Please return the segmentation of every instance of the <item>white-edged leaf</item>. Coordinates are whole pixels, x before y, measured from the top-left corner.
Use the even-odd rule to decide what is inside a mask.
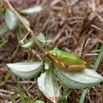
[[[57,103],[60,98],[60,91],[57,83],[56,80],[55,76],[52,72],[52,70],[48,69],[45,73],[41,74],[41,75],[38,79],[38,85],[41,92],[49,99],[54,103]]]
[[[48,71],[47,69],[45,80],[45,85],[47,90],[47,94],[48,94],[50,99],[53,103],[57,103],[57,102],[60,98],[60,93],[58,85],[56,81],[56,78],[51,69],[49,69]]]
[[[27,48],[31,48],[35,43],[35,41],[31,38],[29,38],[27,42],[24,42],[24,40],[20,40],[19,42],[20,46],[27,49]],[[42,33],[40,33],[37,37],[41,44],[44,46],[47,44],[48,46],[50,44],[51,40],[46,40]]]
[[[41,33],[39,33],[37,37],[39,40],[45,40],[45,38],[43,34]]]
[[[43,7],[39,6],[35,6],[37,7],[34,7],[22,10],[19,12],[22,14],[31,15],[29,14],[40,13],[43,9]]]
[[[37,100],[33,103],[44,103],[46,102],[39,100]]]
[[[15,29],[17,27],[18,23],[18,19],[14,13],[9,9],[6,9],[5,16],[5,20],[7,27],[11,30]]]
[[[91,69],[85,69],[81,72],[67,72],[60,69],[56,68],[56,72],[58,77],[61,81],[61,82],[70,88],[77,89],[89,87],[99,83],[103,81],[103,77],[100,75],[95,71]]]
[[[28,43],[24,43],[21,39],[21,41],[19,41],[20,46],[27,49],[28,48],[30,48],[35,44],[33,39],[30,39],[26,42]]]
[[[22,15],[22,18],[27,25],[30,26],[30,22],[24,17]]]
[[[47,92],[45,85],[45,79],[46,73],[42,73],[38,79],[39,80],[37,80],[40,91],[48,98],[50,97],[48,95]]]
[[[43,46],[49,45],[51,42],[51,40],[39,40]]]
[[[19,77],[29,79],[33,78],[38,75],[41,71],[43,63],[41,62],[20,62],[18,63],[8,63],[7,65],[14,74]]]
[[[42,33],[39,33],[39,35],[37,37],[39,41],[40,41],[43,46],[49,45],[51,42],[51,40],[46,40],[46,39]]]
[[[49,61],[45,61],[44,65],[44,69],[48,70],[50,67],[50,62]]]

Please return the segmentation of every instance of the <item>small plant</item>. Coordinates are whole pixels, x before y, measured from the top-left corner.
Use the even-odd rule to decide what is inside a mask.
[[[20,25],[19,20],[27,30],[28,32],[24,38],[22,40],[18,34],[17,36],[19,44],[21,47],[29,50],[30,48],[32,51],[32,47],[36,44],[40,49],[42,53],[43,51],[44,56],[43,60],[39,62],[36,61],[32,62],[28,62],[12,63],[8,63],[7,65],[14,74],[21,78],[29,79],[37,77],[37,85],[38,85],[41,92],[50,100],[54,103],[63,103],[64,99],[66,102],[66,98],[65,97],[73,90],[71,89],[76,89],[87,88],[97,84],[103,81],[103,77],[99,75],[96,71],[92,69],[88,69],[85,62],[77,56],[73,54],[68,53],[57,48],[52,49],[54,50],[47,51],[42,47],[49,45],[51,41],[52,40],[47,40],[43,34],[41,33],[40,32],[38,36],[35,36],[33,32],[30,28],[30,23],[22,16],[26,15],[39,12],[43,10],[43,7],[31,8],[24,10],[23,10],[18,13],[16,10],[8,0],[7,0],[5,1],[9,8],[10,9],[6,8],[3,12],[5,15],[5,22],[6,24],[4,28],[3,27],[3,32],[0,34],[2,35],[9,30],[13,30],[17,28]],[[66,92],[62,95],[59,87],[57,82],[57,78],[58,78],[60,82],[61,82],[69,88]],[[44,103],[44,102],[37,100],[39,101],[35,101],[34,103]],[[20,86],[18,83],[20,95],[21,93]],[[29,34],[30,36],[31,37],[27,38]],[[38,78],[39,73],[41,73],[41,74]],[[43,69],[44,72],[42,73],[42,69]],[[102,49],[101,53],[103,51]],[[25,101],[24,98],[23,101]],[[82,103],[84,102],[79,102]]]

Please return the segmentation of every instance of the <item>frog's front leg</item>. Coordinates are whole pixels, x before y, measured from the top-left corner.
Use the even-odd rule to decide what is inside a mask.
[[[55,61],[57,66],[62,69],[64,70],[66,67],[64,63],[65,62],[59,61]]]
[[[72,65],[68,66],[68,71],[71,72],[80,72],[86,68],[86,66],[84,65]]]

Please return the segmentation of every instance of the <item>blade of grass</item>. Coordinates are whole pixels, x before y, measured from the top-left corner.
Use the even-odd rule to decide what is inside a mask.
[[[4,79],[5,85],[7,83],[10,78],[12,74],[11,72],[8,72],[6,76],[5,77],[5,81]]]
[[[96,70],[97,70],[99,64],[103,54],[103,47],[102,45],[100,52],[96,61],[93,69]],[[83,90],[79,103],[84,103],[84,101],[86,94],[88,90],[88,88],[87,88]]]
[[[47,30],[46,32],[46,46],[45,47],[46,51],[48,51],[47,42],[49,34]]]
[[[5,45],[7,44],[8,40],[3,41],[0,45],[0,49],[1,48]]]
[[[18,91],[20,95],[21,101],[22,103],[26,103],[26,101],[25,101],[23,93],[20,86],[19,79],[18,77],[17,80]]]
[[[16,37],[18,41],[18,43],[21,39],[19,34],[19,30],[17,28],[16,33]]]
[[[67,96],[71,93],[72,89],[70,88],[68,88],[64,93],[61,98],[59,102],[57,103],[62,103],[64,99],[65,100],[66,100],[66,96]]]
[[[79,103],[84,103],[84,100],[86,96],[87,90],[88,92],[88,88],[87,88],[83,90]]]
[[[72,89],[70,88],[66,90],[61,99],[62,100],[71,93]]]
[[[101,59],[103,54],[103,44],[100,51],[100,52],[96,61],[93,69],[96,70],[97,69]]]
[[[9,96],[10,94],[10,99],[12,103],[15,103],[12,95],[10,93]]]

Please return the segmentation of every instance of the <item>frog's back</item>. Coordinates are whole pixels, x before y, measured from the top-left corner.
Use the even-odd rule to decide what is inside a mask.
[[[57,48],[55,48],[56,50],[56,56],[57,56],[59,60],[63,61],[67,64],[72,64],[70,65],[75,64],[84,64],[86,63],[77,56],[73,54],[67,53],[69,52],[62,51]]]

